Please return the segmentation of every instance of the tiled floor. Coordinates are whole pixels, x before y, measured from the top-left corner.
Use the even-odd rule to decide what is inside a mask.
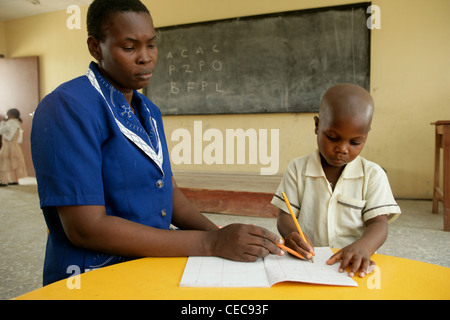
[[[46,226],[40,210],[36,185],[19,185],[0,188],[0,299],[9,299],[40,287],[42,279],[42,269],[46,237]],[[450,232],[443,232],[443,225],[442,204],[438,214],[431,214],[431,201],[419,200],[398,200],[403,213],[390,227],[388,241],[379,249],[378,253],[396,256],[450,267]],[[259,225],[276,232],[276,223],[274,219],[212,214],[205,214],[217,224],[224,226],[230,223],[238,222]]]

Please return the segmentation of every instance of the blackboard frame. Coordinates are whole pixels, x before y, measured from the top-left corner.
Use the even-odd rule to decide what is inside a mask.
[[[313,100],[314,106],[310,101],[308,108],[285,108],[276,106],[271,109],[262,107],[256,110],[249,110],[243,107],[238,110],[234,110],[224,107],[226,103],[206,107],[206,104],[199,103],[194,109],[186,109],[185,104],[186,96],[180,95],[178,103],[181,107],[175,107],[167,106],[166,102],[171,100],[166,97],[159,96],[155,96],[152,91],[152,84],[161,73],[161,69],[157,70],[160,65],[161,56],[164,58],[168,51],[165,51],[159,42],[159,59],[154,76],[148,87],[144,88],[143,93],[157,104],[161,110],[163,115],[200,115],[223,114],[241,114],[264,113],[308,113],[317,112],[321,94],[327,88],[322,88],[321,93],[316,92]],[[219,24],[234,23],[272,18],[281,18],[327,12],[337,12],[364,9],[364,24],[372,13],[367,13],[367,9],[371,4],[371,2],[363,2],[353,4],[298,10],[273,13],[217,20],[163,27],[156,29],[159,38],[166,32],[182,30],[189,30],[200,26],[208,28]],[[359,84],[355,81],[336,81],[339,82],[352,82],[360,85],[368,90],[370,89],[370,74],[371,30],[365,25],[365,43],[363,49],[365,53],[365,64],[364,68],[361,72]],[[221,60],[216,60],[215,67],[213,63],[209,66],[218,70],[221,66]],[[215,93],[223,91],[217,81],[215,87],[216,91]],[[211,86],[208,82],[209,89],[214,88],[214,82]],[[223,100],[228,99],[233,99],[224,95]],[[206,95],[203,101],[209,101]],[[211,45],[210,52],[215,51]],[[183,72],[191,71],[184,68]],[[196,87],[200,87],[199,82]],[[363,73],[364,79],[361,79]],[[189,83],[187,89],[189,92]],[[176,67],[181,70],[180,66]]]

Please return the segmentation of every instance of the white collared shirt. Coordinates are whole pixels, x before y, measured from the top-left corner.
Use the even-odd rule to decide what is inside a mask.
[[[303,231],[311,240],[314,246],[327,246],[335,248],[343,248],[361,237],[364,231],[364,222],[379,215],[388,215],[389,222],[395,220],[401,211],[394,198],[385,172],[380,166],[359,156],[346,165],[333,191],[326,177],[321,164],[319,150],[315,150],[312,154],[292,160],[289,164],[285,174],[271,203],[284,211],[289,212],[282,197],[282,192],[286,193],[287,197]]]
[[[17,130],[22,130],[20,121],[17,119],[12,118],[7,121],[4,121],[0,122],[0,135],[2,135],[8,142],[12,141],[15,134],[16,134]],[[18,141],[19,144],[23,141]]]

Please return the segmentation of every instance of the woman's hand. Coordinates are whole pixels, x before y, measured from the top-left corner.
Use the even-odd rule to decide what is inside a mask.
[[[265,257],[270,254],[284,255],[284,252],[275,244],[281,244],[282,240],[280,237],[269,231],[263,228],[251,225],[241,224],[231,224],[221,229],[213,232],[215,238],[213,244],[212,251],[212,255],[221,257],[237,261],[253,262],[260,258]]]

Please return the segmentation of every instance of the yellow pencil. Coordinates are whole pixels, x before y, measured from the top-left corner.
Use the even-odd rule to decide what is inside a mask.
[[[276,244],[278,247],[284,250],[301,259],[305,259],[302,255],[288,247],[285,246],[281,244]]]
[[[285,193],[283,191],[282,195],[289,211],[292,218],[296,226],[298,232],[305,243],[308,243],[303,233],[296,217],[293,211],[289,201]],[[311,261],[314,262],[312,257],[311,256]],[[311,254],[314,255],[314,253]]]

